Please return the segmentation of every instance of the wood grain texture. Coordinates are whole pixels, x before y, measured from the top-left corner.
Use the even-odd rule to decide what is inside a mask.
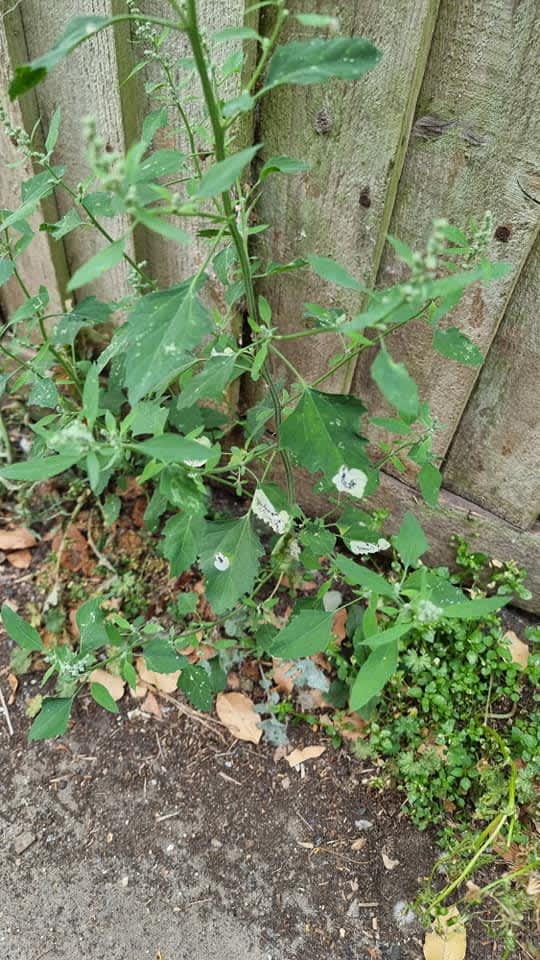
[[[264,156],[285,155],[310,161],[311,171],[287,177],[268,177],[259,210],[261,221],[272,225],[263,238],[263,256],[283,262],[311,252],[333,257],[343,263],[359,280],[370,286],[374,281],[400,175],[404,152],[435,22],[438,0],[391,0],[355,3],[341,0],[331,6],[331,12],[339,17],[341,34],[367,36],[383,53],[382,63],[354,84],[334,81],[327,85],[282,87],[263,99],[257,138],[264,142]],[[285,333],[303,328],[303,303],[312,302],[358,308],[359,296],[325,283],[307,270],[274,278],[262,287],[273,308],[275,322]],[[310,380],[326,371],[329,358],[340,348],[336,339],[330,336],[298,341],[288,347],[287,355]],[[341,373],[325,383],[325,389],[347,390],[350,373]],[[328,3],[309,3],[309,9],[328,13]],[[295,25],[294,37],[317,35]],[[297,0],[289,4],[291,11],[306,9],[306,4]],[[331,128],[323,131],[325,116]]]
[[[59,105],[62,110],[62,122],[54,161],[67,167],[66,179],[72,188],[89,174],[82,134],[82,118],[89,115],[95,117],[98,133],[113,150],[124,151],[125,143],[118,80],[115,38],[111,28],[101,32],[80,46],[51,72],[45,81],[36,88],[39,112],[46,132],[55,108]],[[47,51],[72,17],[83,14],[111,15],[111,0],[61,0],[52,4],[47,0],[23,0],[21,11],[29,57],[33,58]],[[76,229],[63,239],[71,275],[84,262],[107,243],[94,229]],[[91,292],[105,299],[118,299],[127,292],[127,264],[123,262],[93,283],[77,291],[77,300]],[[126,226],[125,218],[103,219],[104,226],[113,237],[120,237]],[[72,202],[67,193],[58,188],[57,203],[61,217],[71,208]],[[134,252],[131,238],[125,246],[128,253]]]
[[[540,527],[525,532],[464,498],[442,489],[439,507],[433,509],[424,503],[414,488],[383,472],[379,489],[365,502],[369,510],[389,510],[389,517],[385,528],[389,534],[396,533],[407,511],[411,511],[423,527],[429,543],[429,550],[423,559],[432,564],[455,566],[455,552],[450,539],[455,534],[465,537],[471,548],[485,552],[491,557],[503,561],[514,561],[528,572],[526,585],[533,595],[531,601],[513,600],[512,604],[540,614]],[[327,514],[328,502],[322,495],[313,492],[313,478],[303,470],[297,472],[297,490],[299,502],[309,515]],[[273,472],[276,479],[283,483],[283,478],[278,464]]]
[[[540,513],[540,307],[538,294],[540,289],[540,242],[537,241],[525,266],[451,447],[444,472],[445,485],[523,528],[530,528],[538,520]]]
[[[540,6],[536,0],[459,0],[442,0],[425,77],[389,231],[420,250],[435,217],[443,217],[464,228],[472,216],[480,221],[487,209],[493,210],[495,227],[493,258],[510,262],[512,270],[506,279],[469,291],[462,305],[450,313],[447,323],[462,328],[485,353],[489,348],[515,284],[536,237],[540,221],[540,206],[537,201],[540,147],[540,114],[537,107],[540,94]],[[446,452],[469,398],[480,368],[464,367],[440,357],[430,347],[431,331],[420,320],[395,333],[387,342],[392,354],[404,360],[442,426],[434,444],[441,455]],[[360,360],[353,383],[353,392],[371,400],[377,414],[385,410],[380,395],[370,383],[369,368],[372,358],[367,353]],[[384,287],[403,278],[404,273],[391,249],[385,249],[377,283]]]
[[[154,142],[156,148],[178,149],[187,154],[191,151],[182,121],[168,91],[163,89],[153,94],[144,93],[145,83],[164,79],[159,63],[153,63],[126,86],[123,99],[128,99],[137,106],[137,124],[140,130],[145,114],[168,103],[169,125],[157,133]],[[144,231],[144,248],[151,275],[163,286],[182,280],[194,273],[203,264],[209,242],[197,237],[191,245],[177,245],[149,231]],[[200,0],[198,7],[199,20],[212,47],[213,56],[218,67],[241,43],[211,43],[213,34],[226,27],[243,25],[245,0]],[[170,62],[175,81],[181,85],[186,76],[186,71],[177,61],[190,55],[189,45],[184,35],[178,32],[171,32],[162,48],[163,56]],[[194,128],[207,126],[201,107],[199,85],[191,81],[186,88],[178,87],[182,106]],[[143,12],[156,16],[172,17],[171,6],[164,0],[147,0],[140,5]],[[234,96],[239,92],[240,77],[236,75],[226,81],[223,87],[223,96]],[[250,123],[242,128],[235,141],[238,150],[251,142],[252,128]],[[193,220],[181,222],[181,227],[194,236],[198,227],[208,226],[208,222]],[[211,274],[207,293],[213,289],[215,305],[220,307],[219,284],[213,286]],[[200,132],[196,132],[196,147],[201,150],[208,146]],[[143,55],[139,44],[133,47],[136,58]],[[183,186],[179,183],[178,192],[183,196]]]
[[[5,11],[0,20],[0,99],[13,127],[31,130],[37,118],[37,107],[34,93],[30,92],[18,102],[10,103],[8,95],[8,88],[15,64],[26,61],[27,55],[19,9],[8,11],[14,5],[2,0],[0,10]],[[37,293],[41,283],[49,290],[51,310],[58,311],[62,308],[62,293],[66,280],[66,266],[63,245],[50,245],[46,234],[39,232],[40,214],[39,209],[30,219],[30,223],[36,234],[31,244],[18,260],[18,268],[22,278],[32,294]],[[4,132],[0,129],[0,206],[14,211],[21,205],[21,182],[34,174],[30,161],[25,161],[22,166],[8,167],[22,158],[20,153]],[[14,277],[0,289],[0,305],[7,316],[21,305],[26,298]],[[41,206],[45,218],[53,221],[57,219],[57,209],[54,199],[47,199]]]

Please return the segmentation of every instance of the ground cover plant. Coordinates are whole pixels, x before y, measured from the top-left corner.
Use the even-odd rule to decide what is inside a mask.
[[[385,532],[386,514],[368,509],[384,464],[417,466],[420,492],[430,506],[437,504],[442,479],[431,444],[437,425],[404,364],[392,354],[391,332],[420,317],[433,330],[432,347],[450,362],[477,365],[483,356],[463,332],[442,322],[472,284],[495,282],[507,268],[487,258],[493,223],[489,214],[461,229],[438,219],[421,253],[390,236],[389,240],[410,272],[406,282],[371,292],[343,266],[317,250],[289,264],[261,258],[256,238],[269,227],[257,221],[257,204],[268,177],[310,174],[305,158],[273,157],[259,162],[261,144],[241,148],[242,124],[263,98],[279,85],[354,81],[377,66],[382,54],[364,37],[341,37],[335,17],[305,13],[294,17],[314,38],[280,44],[280,35],[290,15],[281,1],[253,5],[271,12],[269,35],[243,25],[208,38],[199,24],[195,0],[171,4],[170,19],[145,16],[131,1],[117,17],[76,17],[48,53],[17,70],[9,93],[16,98],[44,79],[60,60],[96,33],[128,20],[142,55],[136,71],[157,63],[163,80],[147,84],[156,104],[125,156],[108,151],[92,118],[84,122],[90,175],[83,184],[53,160],[62,117],[57,110],[45,138],[12,128],[3,110],[4,127],[37,172],[22,185],[20,208],[2,212],[0,280],[19,282],[25,302],[3,325],[1,348],[5,363],[0,385],[8,398],[26,397],[32,450],[24,460],[14,459],[6,426],[0,481],[31,519],[33,487],[51,482],[66,513],[63,533],[57,540],[46,609],[33,624],[4,604],[3,625],[18,648],[18,670],[40,657],[49,694],[36,700],[31,740],[64,734],[76,698],[86,691],[107,711],[118,712],[116,691],[137,690],[142,674],[172,676],[195,709],[207,711],[224,696],[230,669],[247,658],[260,662],[262,691],[252,725],[278,746],[287,741],[287,720],[311,719],[323,705],[335,708],[323,723],[337,742],[356,728],[355,751],[386,760],[380,777],[393,776],[403,785],[408,809],[421,827],[440,819],[442,798],[448,815],[472,810],[478,822],[494,824],[465,862],[474,866],[504,833],[508,847],[518,835],[518,808],[533,811],[538,719],[513,715],[524,686],[538,683],[538,657],[520,662],[497,613],[516,593],[527,594],[521,576],[511,565],[494,567],[460,543],[461,576],[422,563],[429,545],[416,518],[408,512],[394,537]],[[28,289],[16,263],[35,235],[28,219],[55,189],[69,193],[73,207],[58,223],[41,225],[58,242],[72,230],[95,229],[103,236],[103,248],[74,272],[67,287],[75,302],[60,316],[50,313],[46,288]],[[188,584],[196,564],[201,590],[177,589],[163,616],[153,616],[135,563],[120,570],[107,551],[134,488],[140,521],[159,568],[167,560],[171,578]],[[357,291],[357,310],[307,303],[301,330],[283,335],[274,324],[270,301],[259,293],[260,282],[294,269],[311,271],[337,291]],[[175,243],[205,242],[205,257],[197,272],[162,290],[128,251],[128,238],[139,225]],[[360,398],[324,391],[327,378],[368,350],[372,353],[371,376],[393,414],[374,418]],[[69,586],[59,574],[83,513],[93,562],[111,574],[109,588],[85,593],[84,580]],[[287,357],[288,340],[331,333],[339,345],[325,373],[308,383]],[[113,303],[76,293],[124,259],[130,264],[131,294]],[[314,520],[301,509],[296,490],[296,466],[304,468],[328,504],[328,515]],[[185,134],[189,150],[153,149],[154,138],[172,117]],[[255,402],[247,410],[222,401],[238,381],[251,381]],[[184,33],[191,53],[179,63],[169,58],[166,41],[171,30]],[[79,588],[72,632],[77,642],[67,642],[62,603]],[[209,307],[205,292],[210,272],[222,284],[224,310]],[[211,50],[225,39],[238,43],[238,52],[219,69]],[[106,222],[121,213],[129,224],[123,237],[113,239]],[[257,64],[249,73],[241,55],[245,42],[257,45]],[[367,442],[370,423],[391,433],[394,442]],[[321,694],[303,707],[289,695],[293,688]],[[241,93],[227,100],[226,80],[238,73]],[[532,851],[518,876],[530,878],[539,864]],[[436,893],[431,901],[442,910],[447,896]],[[228,490],[228,500],[216,500],[215,489]]]

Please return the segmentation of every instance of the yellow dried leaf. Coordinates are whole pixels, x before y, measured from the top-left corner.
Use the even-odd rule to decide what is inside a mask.
[[[256,712],[252,701],[245,694],[237,692],[219,693],[216,702],[216,711],[220,720],[237,739],[258,743],[262,735],[262,730],[258,725],[261,719]]]
[[[399,860],[393,860],[382,851],[381,855],[385,869],[390,871],[396,868],[399,864]]]
[[[535,898],[540,896],[540,874],[536,873],[532,873],[529,878],[527,886],[526,891],[528,895]]]
[[[120,676],[111,674],[106,670],[99,668],[90,673],[89,680],[90,683],[97,683],[105,687],[113,699],[117,701],[121,699],[124,692],[125,682]]]
[[[43,699],[42,694],[38,694],[26,700],[25,711],[26,716],[30,718],[34,718],[40,711],[42,707]]]
[[[361,837],[357,839],[351,843],[351,850],[356,851],[362,850],[366,843],[366,838]]]
[[[423,950],[425,960],[465,960],[467,943],[465,926],[456,907],[451,906],[435,920],[432,929],[426,935]]]
[[[165,693],[171,694],[177,689],[178,679],[180,675],[180,670],[169,674],[159,673],[148,669],[143,658],[139,657],[136,662],[136,666],[139,677],[143,683],[148,684]]]
[[[508,642],[512,661],[518,664],[523,671],[527,667],[529,656],[529,648],[528,644],[521,640],[514,631],[509,630],[505,633],[504,637]]]
[[[315,745],[313,746],[309,746],[303,749],[295,749],[286,757],[287,761],[291,767],[296,767],[308,760],[317,758],[325,752],[326,747],[322,745]]]

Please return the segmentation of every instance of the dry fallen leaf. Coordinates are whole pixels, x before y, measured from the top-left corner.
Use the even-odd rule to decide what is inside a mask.
[[[399,860],[393,860],[382,851],[381,856],[385,869],[390,871],[396,868],[399,864]]]
[[[158,702],[156,698],[152,692],[149,690],[140,708],[145,712],[153,715],[160,719],[162,716],[160,707]]]
[[[351,850],[356,851],[362,850],[366,843],[366,838],[358,838],[351,843]]]
[[[292,665],[292,661],[281,661],[274,659],[272,660],[273,668],[272,676],[274,685],[279,692],[288,695],[292,694],[294,686],[294,680],[290,670]]]
[[[345,640],[347,635],[346,631],[346,627],[348,612],[348,608],[343,608],[337,611],[333,619],[332,628],[332,634],[340,641]]]
[[[125,682],[120,676],[114,675],[103,669],[97,667],[89,676],[90,683],[97,683],[105,687],[115,702],[120,700],[124,692]]]
[[[526,891],[528,895],[535,898],[540,896],[540,874],[536,873],[532,873],[529,878],[527,886]]]
[[[466,883],[466,891],[464,899],[467,901],[475,902],[481,899],[481,894],[482,892],[480,887],[469,879]]]
[[[456,907],[452,905],[436,919],[431,931],[426,934],[423,949],[425,960],[464,960],[467,946],[465,926]]]
[[[32,559],[32,553],[27,549],[23,549],[7,554],[6,559],[10,565],[18,569],[26,569],[31,565]]]
[[[166,674],[156,672],[148,670],[143,658],[139,657],[136,662],[137,671],[140,678],[144,683],[148,684],[165,693],[172,693],[177,689],[178,679],[180,675],[180,671],[176,671],[172,673]]]
[[[0,530],[0,550],[7,552],[24,549],[37,546],[37,542],[34,536],[29,531],[21,527],[10,530]]]
[[[7,676],[7,681],[11,691],[8,701],[8,706],[13,704],[18,686],[19,682],[17,676],[13,673],[9,672]]]
[[[326,747],[322,745],[315,745],[313,746],[309,746],[303,749],[295,749],[286,757],[287,761],[291,767],[296,767],[308,760],[317,758],[325,752]]]
[[[262,735],[262,729],[258,726],[260,719],[252,702],[245,694],[237,692],[219,693],[216,702],[216,711],[219,719],[237,739],[258,743]]]
[[[514,631],[509,630],[505,634],[503,639],[508,641],[512,661],[520,665],[521,669],[525,669],[528,665],[529,653],[529,648],[528,644],[521,640]]]

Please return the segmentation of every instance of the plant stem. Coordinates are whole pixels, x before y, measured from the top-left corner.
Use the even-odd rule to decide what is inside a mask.
[[[222,162],[226,157],[225,127],[222,121],[220,108],[211,81],[204,53],[197,19],[196,0],[186,0],[187,11],[185,28],[192,50],[214,136],[216,162]],[[225,191],[221,194],[224,211],[229,222],[229,229],[237,254],[244,283],[248,312],[248,323],[257,325],[258,317],[257,301],[246,243],[238,228],[231,198],[229,191]],[[270,372],[265,363],[262,374],[269,391],[273,407],[275,424],[278,437],[281,424],[281,403]],[[286,450],[280,450],[280,455],[283,462],[286,477],[288,498],[290,503],[294,502],[295,494],[291,460]]]

